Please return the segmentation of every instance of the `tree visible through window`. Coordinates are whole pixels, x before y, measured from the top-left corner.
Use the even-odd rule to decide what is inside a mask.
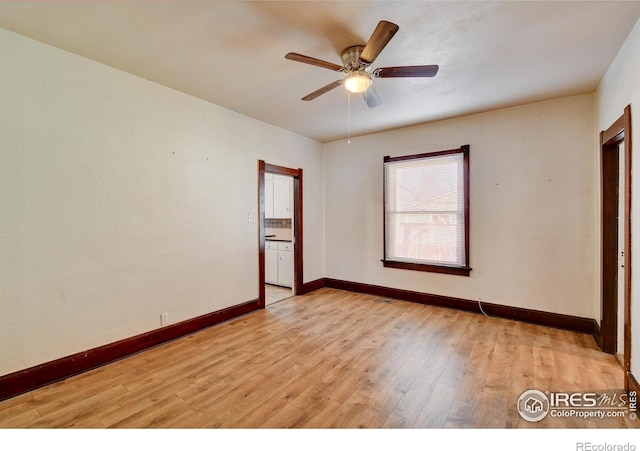
[[[457,149],[399,157],[385,157],[384,162],[384,213],[385,245],[384,266],[405,269],[440,272],[452,274],[469,275],[469,145]]]

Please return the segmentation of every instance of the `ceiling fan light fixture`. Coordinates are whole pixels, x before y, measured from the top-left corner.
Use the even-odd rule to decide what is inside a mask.
[[[371,78],[368,74],[361,72],[357,72],[347,76],[344,81],[345,88],[349,91],[353,93],[361,93],[367,90],[371,86],[372,82]]]
[[[379,78],[422,78],[435,76],[438,71],[438,65],[428,65],[381,67],[374,69],[371,66],[379,55],[399,29],[399,25],[383,20],[378,23],[371,36],[365,45],[352,45],[341,52],[342,66],[333,63],[297,53],[290,52],[285,55],[286,59],[320,67],[345,74],[339,79],[301,98],[304,101],[310,101],[342,85],[351,93],[360,93],[370,109],[381,105],[381,100],[373,88],[372,77]]]

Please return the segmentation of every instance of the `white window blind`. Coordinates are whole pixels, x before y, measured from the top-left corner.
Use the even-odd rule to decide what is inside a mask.
[[[385,167],[385,260],[430,265],[464,267],[468,266],[465,233],[465,153],[460,152],[387,161]]]

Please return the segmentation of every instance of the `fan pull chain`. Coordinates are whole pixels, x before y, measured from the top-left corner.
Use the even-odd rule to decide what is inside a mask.
[[[351,94],[349,91],[347,96],[348,100],[348,139],[347,143],[351,145]]]

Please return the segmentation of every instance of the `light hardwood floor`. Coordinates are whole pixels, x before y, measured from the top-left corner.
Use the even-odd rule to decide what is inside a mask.
[[[272,304],[289,298],[293,296],[293,290],[290,288],[283,287],[269,284],[265,284],[265,305],[268,306]]]
[[[613,356],[599,352],[591,336],[464,312],[399,301],[379,302],[375,297],[325,288],[305,296],[294,297],[253,313],[103,367],[0,403],[0,427],[7,428],[452,428],[588,428],[635,427],[636,423],[626,419],[547,418],[536,424],[521,419],[515,407],[518,396],[527,389],[571,392],[622,389],[623,373]]]

